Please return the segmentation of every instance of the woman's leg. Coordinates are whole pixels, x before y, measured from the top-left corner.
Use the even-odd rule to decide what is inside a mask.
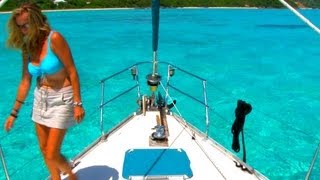
[[[39,146],[43,156],[44,161],[47,166],[49,171],[52,178],[53,179],[61,178],[60,177],[60,171],[55,165],[51,163],[47,160],[46,155],[47,143],[49,135],[49,128],[43,125],[36,123],[35,125],[36,129],[36,133],[38,138]]]
[[[52,164],[56,166],[59,170],[68,174],[69,176],[69,180],[77,179],[76,178],[76,177],[72,171],[72,169],[68,162],[67,161],[60,153],[61,147],[64,137],[66,133],[66,129],[64,129],[51,128],[50,127],[47,141],[46,152],[46,158],[49,164]]]

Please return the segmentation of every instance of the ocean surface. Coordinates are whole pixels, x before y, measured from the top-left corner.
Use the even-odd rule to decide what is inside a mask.
[[[308,171],[312,159],[320,141],[320,82],[320,36],[287,9],[207,9],[161,9],[158,59],[162,61],[170,62],[207,80],[207,87],[210,123],[210,136],[242,159],[242,149],[237,155],[231,148],[232,138],[231,127],[235,118],[234,111],[238,98],[252,104],[253,110],[246,118],[244,129],[246,146],[247,163],[271,179],[304,179]],[[62,150],[68,159],[72,158],[101,134],[99,128],[99,115],[100,91],[99,80],[139,61],[152,61],[152,33],[150,9],[124,9],[122,10],[98,10],[63,12],[46,12],[52,28],[62,33],[70,45],[80,77],[82,94],[86,115],[83,123],[71,128],[65,139]],[[0,142],[8,167],[9,174],[12,180],[29,179],[45,179],[48,175],[38,147],[33,124],[30,117],[32,104],[33,87],[11,132],[0,131]],[[6,24],[10,14],[0,14],[0,121],[2,125],[11,110],[16,97],[17,86],[21,77],[21,56],[19,51],[6,48],[5,43],[7,37]],[[120,101],[121,105],[114,105],[107,117],[104,129],[109,130],[116,122],[115,117],[130,106],[125,99]],[[185,104],[185,100],[178,93],[175,97],[178,107],[187,109],[181,114],[186,117],[199,113],[202,109],[195,108],[191,101]],[[300,10],[315,25],[320,25],[320,10]],[[180,83],[181,88],[192,94],[202,93],[202,84],[194,85]],[[320,179],[320,163],[317,159],[311,179]],[[205,118],[199,117],[197,122],[193,122],[198,128],[203,130]],[[119,86],[107,86],[107,96],[118,90]],[[5,179],[4,172],[0,168],[0,179]],[[129,74],[127,78],[132,78]]]

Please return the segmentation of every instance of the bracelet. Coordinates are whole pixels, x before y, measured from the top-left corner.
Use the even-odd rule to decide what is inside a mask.
[[[24,104],[24,101],[22,101],[18,99],[16,99],[16,101],[22,104]]]
[[[73,106],[76,107],[77,106],[82,107],[82,102],[73,102]]]
[[[15,114],[11,113],[10,112],[10,116],[14,117],[15,118],[19,117]]]

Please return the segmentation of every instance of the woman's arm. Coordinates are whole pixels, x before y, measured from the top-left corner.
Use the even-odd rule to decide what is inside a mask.
[[[22,78],[18,87],[16,98],[11,112],[5,123],[5,130],[8,131],[12,128],[15,120],[18,116],[18,113],[26,98],[30,89],[31,84],[31,80],[32,78],[27,69],[28,60],[26,56],[23,55],[22,75]]]

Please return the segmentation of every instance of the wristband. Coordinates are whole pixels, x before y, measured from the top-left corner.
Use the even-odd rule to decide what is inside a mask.
[[[15,114],[11,113],[10,112],[10,116],[14,117],[15,118],[19,117]]]
[[[73,106],[76,107],[77,106],[82,107],[82,102],[73,102]]]
[[[18,99],[16,99],[16,101],[22,104],[24,104],[24,101],[22,101]]]

